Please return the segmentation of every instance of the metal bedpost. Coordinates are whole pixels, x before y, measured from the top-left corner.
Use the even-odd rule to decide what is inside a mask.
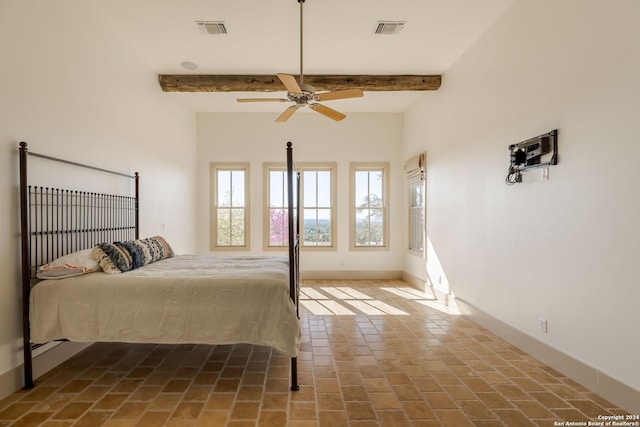
[[[294,202],[293,179],[294,170],[293,169],[292,142],[287,142],[287,173],[288,207],[288,230],[289,266],[289,274],[290,296],[296,306],[296,312],[298,303],[297,292],[297,257],[295,253],[296,249],[296,239],[297,229],[294,229]],[[291,391],[299,391],[297,375],[297,357],[291,357]]]
[[[299,391],[300,387],[298,383],[297,368],[297,358],[292,356],[291,361],[291,384],[292,382],[291,388],[290,386],[291,391]]]
[[[296,260],[295,264],[296,268],[296,278],[295,282],[296,288],[296,313],[299,319],[299,304],[300,282],[300,249],[301,245],[300,238],[300,224],[302,216],[300,198],[301,193],[300,178],[300,172],[296,170],[295,174],[296,180],[297,185],[296,186],[297,195],[296,196],[297,203],[296,210],[296,227],[295,225],[296,232],[296,245],[294,253]]]
[[[134,176],[135,184],[135,207],[134,205],[135,213],[135,239],[138,240],[139,238],[139,173],[135,172]]]
[[[21,231],[21,242],[22,300],[23,345],[24,365],[24,384],[23,389],[30,389],[34,387],[33,378],[32,355],[30,339],[29,312],[29,302],[31,282],[30,265],[30,237],[28,234],[28,198],[27,175],[27,142],[20,142],[19,155],[20,159],[20,195],[21,211],[20,215]]]
[[[292,148],[292,142],[287,142],[287,182],[288,210],[287,214],[288,226],[289,269],[290,273],[289,277],[290,291],[290,296],[293,301],[296,302],[296,296],[295,281],[296,277],[295,264],[295,235],[297,231],[294,228],[294,212],[293,171]]]

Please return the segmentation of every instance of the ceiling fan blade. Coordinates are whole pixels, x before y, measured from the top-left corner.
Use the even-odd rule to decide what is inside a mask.
[[[296,111],[299,107],[297,104],[286,109],[276,120],[276,122],[284,122],[288,120]]]
[[[236,100],[238,101],[236,102],[286,102],[290,101],[288,99],[280,98],[240,98]]]
[[[314,97],[315,100],[322,101],[341,99],[362,97],[365,95],[361,89],[346,89],[348,90],[343,90],[328,92],[317,94]]]
[[[309,104],[309,107],[315,111],[328,117],[336,121],[339,121],[347,117],[343,114],[337,111],[323,105],[315,103],[316,104]]]
[[[292,93],[301,94],[302,90],[296,80],[293,76],[287,74],[283,74],[279,73],[277,76],[281,81],[286,88],[288,92]]]

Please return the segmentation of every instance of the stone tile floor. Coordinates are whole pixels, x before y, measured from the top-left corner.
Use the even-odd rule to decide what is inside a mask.
[[[37,380],[35,389],[18,392],[0,401],[0,426],[234,426],[458,426],[554,426],[555,422],[597,421],[597,416],[627,413],[479,326],[443,306],[401,281],[327,281],[307,280],[303,283],[300,312],[303,341],[298,359],[300,392],[289,392],[290,359],[264,347],[247,345],[219,346],[191,345],[95,344]]]

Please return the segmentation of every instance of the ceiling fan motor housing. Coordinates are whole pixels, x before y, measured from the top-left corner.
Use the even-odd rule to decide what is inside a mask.
[[[308,103],[309,101],[313,100],[316,92],[314,87],[310,85],[306,84],[301,84],[300,87],[302,89],[302,93],[294,93],[288,92],[287,96],[289,100],[303,105]]]

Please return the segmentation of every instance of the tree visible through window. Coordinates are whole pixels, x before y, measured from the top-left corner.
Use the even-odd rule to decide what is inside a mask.
[[[268,205],[269,213],[269,239],[268,246],[288,246],[288,198],[286,182],[286,170],[269,169],[269,201]]]

